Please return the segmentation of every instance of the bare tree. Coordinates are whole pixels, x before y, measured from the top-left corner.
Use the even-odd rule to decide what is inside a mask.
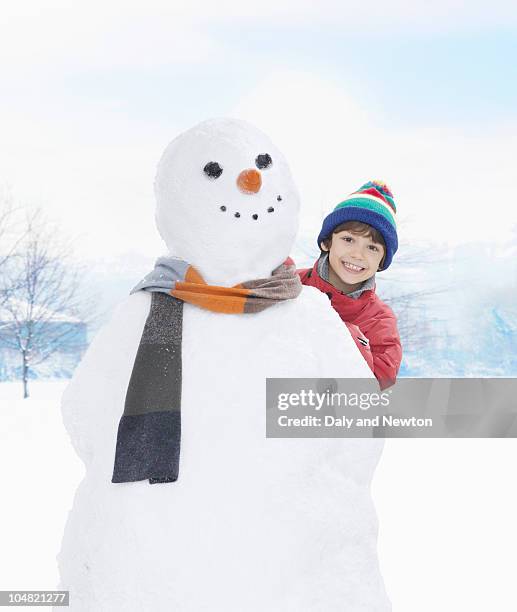
[[[13,253],[17,245],[17,240],[13,239],[13,229],[15,212],[16,212],[10,190],[4,186],[0,186],[0,310],[7,297],[9,288],[6,277],[6,265]],[[0,338],[2,334],[2,329],[6,324],[0,319]]]
[[[0,279],[4,270],[4,266],[15,249],[19,240],[13,237],[14,232],[15,216],[16,211],[10,191],[4,187],[0,187]],[[3,296],[0,292],[0,305]],[[3,282],[0,287],[3,288]]]
[[[12,246],[7,247],[7,236],[9,232],[9,227],[12,217],[12,207],[9,202],[1,201],[0,204],[0,243],[1,247],[0,254],[0,270],[11,254]]]
[[[3,264],[3,324],[0,330],[0,344],[20,354],[24,398],[29,396],[28,385],[31,369],[46,360],[58,351],[76,351],[83,348],[83,339],[78,337],[78,325],[84,318],[85,310],[81,301],[78,268],[73,264],[70,246],[61,242],[56,231],[38,210],[27,218],[21,241]]]
[[[0,186],[0,308],[13,288],[9,283],[9,276],[7,273],[7,265],[18,247],[24,239],[27,227],[22,221],[22,210],[20,206],[15,205],[10,188],[4,186]]]

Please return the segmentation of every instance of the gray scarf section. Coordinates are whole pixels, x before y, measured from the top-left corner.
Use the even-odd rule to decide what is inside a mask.
[[[365,280],[358,289],[350,293],[344,294],[353,299],[358,299],[364,291],[374,289],[375,285],[375,273],[373,276]],[[320,257],[318,261],[318,265],[317,269],[320,277],[327,282],[329,282],[329,257],[327,252]]]
[[[125,399],[124,413],[119,423],[112,483],[121,483],[149,479],[150,484],[173,482],[178,479],[181,432],[182,340],[183,302],[158,290],[152,291],[150,311],[146,321],[136,356]]]

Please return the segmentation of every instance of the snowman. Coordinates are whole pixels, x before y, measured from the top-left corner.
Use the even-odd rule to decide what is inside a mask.
[[[62,408],[65,425],[87,472],[75,495],[58,557],[61,589],[70,589],[70,610],[80,612],[195,612],[210,611],[239,612],[383,612],[390,610],[376,556],[377,520],[368,488],[383,445],[378,439],[265,438],[265,381],[267,377],[373,377],[349,333],[323,294],[308,286],[260,311],[215,312],[194,301],[182,301],[181,327],[161,324],[151,318],[157,294],[166,311],[177,299],[148,287],[161,284],[160,266],[119,307],[110,322],[98,333],[64,394]],[[170,252],[165,261],[188,262],[189,270],[219,295],[256,279],[275,280],[291,249],[297,230],[299,197],[285,159],[265,134],[243,121],[218,119],[203,122],[172,140],[160,160],[155,181],[157,227]],[[153,481],[144,474],[115,478],[117,461],[134,461],[132,453],[122,454],[122,423],[131,388],[137,396],[146,376],[155,376],[150,393],[160,393],[180,377],[181,433],[178,474]],[[180,373],[176,376],[152,358],[140,360],[139,378],[135,379],[141,345],[147,333],[163,339],[172,329],[179,338]],[[171,440],[158,431],[166,449]],[[131,415],[140,424],[142,415]]]

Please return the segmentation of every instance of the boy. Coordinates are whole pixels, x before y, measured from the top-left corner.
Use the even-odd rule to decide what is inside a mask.
[[[398,247],[398,241],[395,222],[396,207],[391,192],[385,184],[379,181],[370,181],[339,204],[325,219],[318,238],[321,254],[312,269],[298,271],[303,284],[315,287],[327,294],[333,307],[350,330],[355,341],[380,384],[382,390],[395,383],[402,356],[402,351],[395,316],[390,308],[379,299],[375,292],[375,273],[388,268]]]

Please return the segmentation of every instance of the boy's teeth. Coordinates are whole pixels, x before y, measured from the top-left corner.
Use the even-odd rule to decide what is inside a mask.
[[[352,270],[356,271],[360,271],[364,269],[363,267],[357,266],[353,264],[347,262],[343,262],[344,266],[351,269]]]

